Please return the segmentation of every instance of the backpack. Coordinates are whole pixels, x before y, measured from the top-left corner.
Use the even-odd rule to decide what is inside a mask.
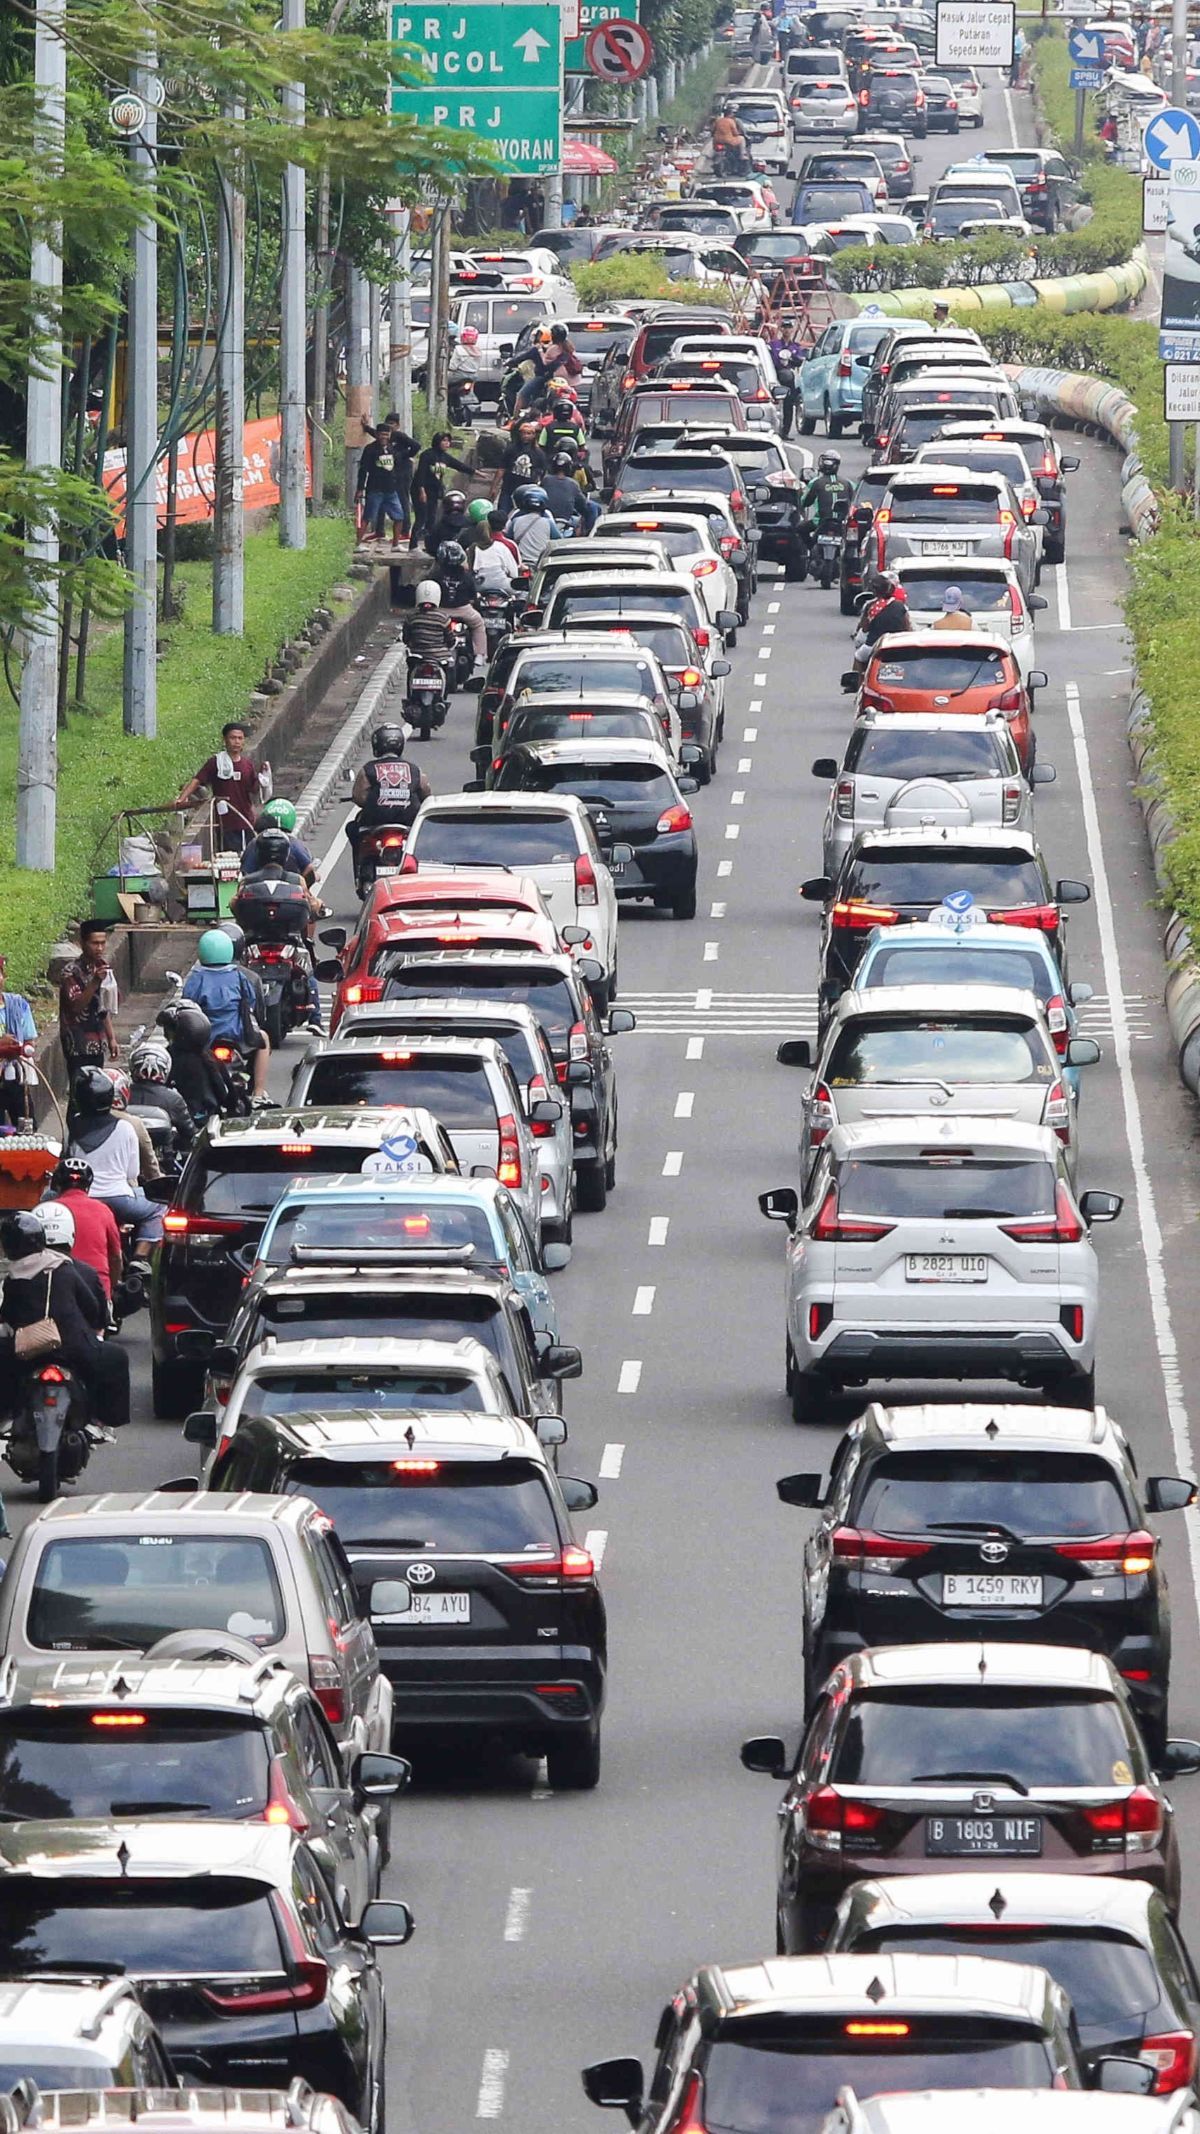
[[[564,352],[561,367],[568,377],[575,378],[581,376],[583,372],[583,363],[573,348],[568,347]]]

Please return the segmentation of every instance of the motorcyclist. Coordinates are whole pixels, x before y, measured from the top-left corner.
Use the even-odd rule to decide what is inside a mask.
[[[480,594],[509,594],[520,567],[513,545],[497,538],[492,523],[491,508],[486,499],[476,499],[468,511],[472,524],[470,557]]]
[[[123,1249],[116,1218],[106,1203],[92,1196],[93,1169],[84,1157],[63,1156],[57,1163],[49,1181],[52,1200],[40,1204],[44,1208],[58,1204],[70,1212],[74,1227],[74,1254],[76,1261],[86,1265],[96,1276],[107,1302],[123,1272]]]
[[[468,508],[466,494],[461,490],[450,490],[445,494],[437,521],[427,544],[432,555],[436,556],[443,542],[462,542],[466,536],[468,528]]]
[[[547,411],[541,419],[540,433],[543,446],[552,464],[556,455],[565,449],[572,453],[576,469],[585,460],[587,439],[575,389],[563,381],[552,386]]]
[[[391,826],[410,827],[423,801],[430,796],[431,788],[422,770],[405,758],[405,730],[398,723],[388,722],[376,728],[371,737],[372,759],[359,770],[351,795],[359,813],[347,827],[347,834],[356,858],[359,835],[365,829]],[[436,605],[430,611],[437,616]]]
[[[852,494],[851,485],[840,477],[840,454],[826,450],[818,457],[818,470],[802,496],[801,509],[806,521],[809,555],[815,541],[822,533],[836,530],[840,535],[848,512]]]
[[[206,1013],[195,1001],[182,1000],[170,1004],[161,1011],[159,1021],[170,1046],[173,1081],[196,1123],[202,1124],[213,1116],[230,1112],[233,1104],[233,1082],[228,1070],[211,1052],[212,1026]]]
[[[546,476],[542,485],[554,518],[562,532],[568,536],[589,533],[599,513],[594,501],[585,497],[575,477],[575,458],[571,450],[561,449],[554,455],[551,473]]]
[[[236,965],[234,944],[227,933],[212,927],[201,934],[197,952],[198,959],[183,985],[183,999],[197,1003],[209,1019],[212,1038],[234,1045],[251,1063],[253,1104],[269,1103],[265,1088],[271,1048],[265,1032],[265,1002],[260,981],[254,975]]]
[[[192,1117],[187,1104],[171,1081],[172,1066],[170,1050],[165,1040],[157,1036],[147,1036],[132,1048],[129,1061],[131,1117],[138,1107],[156,1108],[164,1112],[171,1122],[177,1150],[181,1155],[191,1148],[194,1137]]]
[[[135,1112],[129,1112],[132,1086],[130,1077],[123,1067],[114,1063],[101,1067],[100,1072],[106,1075],[112,1087],[114,1112],[127,1112],[139,1145],[139,1180],[142,1185],[161,1176],[161,1170],[149,1131],[143,1119]],[[73,1125],[75,1114],[72,1108],[68,1114],[68,1125]]]
[[[785,387],[785,397],[781,412],[781,435],[785,438],[790,436],[797,413],[799,394],[799,370],[805,358],[805,350],[798,342],[793,331],[781,328],[771,336],[768,346],[780,381]]]
[[[515,508],[508,522],[506,531],[516,544],[522,567],[527,570],[535,570],[551,541],[561,537],[544,488],[535,484],[525,484],[516,491]]]
[[[711,132],[714,168],[718,176],[738,176],[744,173],[748,160],[746,139],[732,103],[726,102],[713,122]]]
[[[432,579],[440,588],[442,614],[465,621],[469,625],[473,657],[478,672],[486,666],[487,642],[482,617],[476,604],[478,589],[474,575],[469,566],[465,548],[457,538],[441,541],[437,549]]]
[[[297,819],[296,809],[291,801],[281,798],[270,802],[256,818],[254,835],[245,848],[241,859],[240,872],[244,876],[261,870],[260,838],[265,832],[282,831],[289,839],[288,871],[300,874],[310,889],[316,886],[316,868],[311,852],[295,835]]]
[[[303,892],[307,914],[303,924],[303,939],[311,946],[315,920],[325,912],[325,907],[303,872],[293,864],[294,842],[285,830],[274,826],[255,832],[256,867],[242,869],[242,889],[260,882],[278,883]],[[319,989],[310,961],[307,973],[308,1002],[307,1025],[313,1032],[322,1033],[322,1025]],[[235,963],[243,962],[247,936],[237,921],[223,921],[218,929],[228,935],[233,945]],[[234,900],[234,909],[254,927],[254,904],[248,900],[242,901],[240,892]],[[254,973],[247,973],[253,984],[261,988],[261,982]],[[309,877],[315,880],[315,871],[310,864]]]
[[[866,587],[870,597],[862,610],[859,626],[854,641],[855,664],[864,666],[871,647],[883,636],[909,630],[912,626],[904,589],[894,575],[886,572],[875,572]]]
[[[499,503],[502,509],[510,508],[515,489],[524,481],[540,481],[548,464],[541,442],[541,430],[538,418],[531,415],[514,425],[502,459],[503,472]]]
[[[479,374],[478,330],[470,325],[459,329],[452,323],[448,371],[449,413],[455,422],[469,425],[473,411],[474,386]]]
[[[142,1148],[132,1120],[115,1108],[113,1079],[100,1068],[86,1066],[77,1070],[71,1090],[75,1120],[65,1154],[86,1159],[92,1169],[91,1196],[106,1203],[119,1225],[132,1224],[134,1240],[130,1272],[145,1276],[154,1246],[161,1240],[163,1227],[162,1209],[141,1192],[140,1175]]]
[[[110,1428],[124,1427],[130,1420],[130,1377],[128,1352],[115,1342],[103,1343],[97,1336],[107,1314],[97,1306],[95,1293],[75,1263],[47,1244],[44,1228],[36,1210],[12,1210],[0,1218],[0,1249],[9,1263],[0,1304],[0,1317],[14,1332],[48,1317],[54,1320],[59,1334],[59,1354],[86,1387],[95,1420]]]
[[[60,1200],[48,1199],[41,1202],[34,1211],[41,1225],[46,1246],[72,1263],[76,1273],[89,1293],[97,1316],[93,1323],[99,1328],[107,1327],[109,1296],[96,1270],[76,1253],[76,1226],[73,1212]]]

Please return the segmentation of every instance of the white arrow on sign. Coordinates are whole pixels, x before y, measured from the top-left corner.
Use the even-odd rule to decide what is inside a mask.
[[[1182,119],[1172,124],[1161,116],[1156,129],[1156,144],[1169,160],[1191,160],[1192,133],[1188,122]]]
[[[516,48],[522,50],[526,63],[536,63],[541,50],[549,47],[549,40],[531,26],[528,30],[515,40]]]
[[[1094,61],[1101,61],[1104,57],[1104,41],[1099,35],[1076,33],[1071,40],[1072,54],[1078,64],[1082,65]]]

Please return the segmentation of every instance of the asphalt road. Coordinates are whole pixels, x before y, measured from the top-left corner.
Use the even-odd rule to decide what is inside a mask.
[[[648,2053],[661,2006],[699,1961],[748,1959],[772,1949],[774,1792],[739,1769],[738,1744],[751,1731],[796,1732],[801,1690],[798,1571],[804,1516],[777,1504],[775,1477],[828,1458],[836,1434],[793,1428],[783,1397],[782,1241],[758,1216],[756,1193],[794,1178],[798,1080],[773,1062],[778,1038],[813,1029],[817,910],[797,902],[796,884],[819,866],[824,790],[808,770],[813,756],[840,752],[849,713],[837,686],[850,636],[834,595],[765,579],[735,655],[720,775],[698,799],[702,895],[694,924],[637,912],[623,918],[622,999],[639,1013],[639,1031],[619,1040],[622,1136],[616,1192],[605,1215],[578,1221],[573,1265],[558,1279],[563,1337],[583,1344],[586,1377],[566,1391],[571,1438],[562,1466],[602,1483],[590,1541],[602,1560],[612,1631],[603,1782],[593,1796],[553,1795],[530,1763],[424,1771],[397,1814],[391,1890],[414,1903],[418,1933],[408,1950],[390,1957],[390,2134],[457,2134],[479,2118],[538,2134],[597,2124],[579,2089],[579,2066],[610,2051]],[[1122,1222],[1098,1234],[1105,1308],[1099,1351],[1100,1396],[1128,1429],[1145,1473],[1193,1469],[1184,1391],[1197,1375],[1197,1113],[1177,1082],[1161,1005],[1160,925],[1123,729],[1129,658],[1117,615],[1124,573],[1114,455],[1089,442],[1070,488],[1068,567],[1046,572],[1038,651],[1051,683],[1038,701],[1039,758],[1057,764],[1058,782],[1038,795],[1039,830],[1054,873],[1090,878],[1096,898],[1071,918],[1073,975],[1097,986],[1082,1027],[1102,1040],[1103,1061],[1085,1077],[1082,1181],[1126,1194]],[[1175,1602],[1174,1730],[1200,1734],[1197,1628],[1198,1528],[1162,1521]],[[129,1488],[193,1465],[174,1427],[144,1420],[96,1464],[93,1481]],[[989,82],[985,131],[919,147],[919,190],[946,161],[1011,138],[1009,99]],[[456,699],[446,730],[421,753],[437,788],[455,787],[468,772],[470,700]],[[1200,1780],[1176,1788],[1184,1841],[1185,1924],[1198,1921]],[[140,1415],[149,1417],[144,1332],[133,1325]],[[339,863],[326,888],[340,915],[353,909],[347,869]],[[848,442],[842,464],[856,471],[863,450]]]

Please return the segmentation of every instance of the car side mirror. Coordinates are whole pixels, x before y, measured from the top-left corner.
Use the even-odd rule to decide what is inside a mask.
[[[598,1490],[594,1483],[579,1478],[567,1476],[559,1478],[562,1495],[569,1511],[589,1511],[598,1504]]]
[[[778,1737],[754,1737],[743,1743],[740,1752],[740,1761],[745,1769],[758,1775],[765,1775],[777,1780],[787,1780],[791,1774],[784,1741]]]
[[[1060,471],[1064,473],[1072,473],[1078,470],[1081,464],[1080,456],[1065,454],[1060,457],[1059,461]]]
[[[824,1494],[822,1490],[822,1476],[817,1473],[798,1473],[780,1478],[776,1485],[777,1495],[782,1503],[795,1508],[820,1508],[824,1503]]]
[[[793,1039],[781,1042],[776,1051],[776,1062],[789,1067],[812,1068],[811,1044],[807,1039]]]
[[[1088,1226],[1115,1221],[1123,1208],[1123,1196],[1105,1190],[1091,1190],[1082,1195],[1079,1202],[1080,1212]]]
[[[1068,1044],[1066,1056],[1067,1064],[1074,1067],[1083,1067],[1097,1064],[1102,1054],[1097,1042],[1089,1038],[1072,1038]]]
[[[313,966],[316,976],[320,979],[331,982],[337,982],[343,975],[343,969],[340,959],[336,957],[316,958]]]
[[[725,634],[738,628],[738,617],[735,610],[724,609],[717,612],[716,620],[717,627]]]
[[[200,1477],[193,1475],[187,1475],[169,1479],[154,1486],[158,1494],[192,1494],[201,1488]]]
[[[849,670],[842,673],[840,679],[840,688],[842,693],[854,693],[858,690],[862,678],[858,670]]]
[[[217,1437],[216,1415],[206,1411],[197,1411],[186,1418],[183,1429],[183,1435],[186,1441],[207,1449],[215,1448]]]
[[[813,776],[823,780],[834,780],[839,774],[839,766],[836,759],[829,757],[814,759],[811,769]]]
[[[632,863],[634,859],[634,851],[632,846],[623,842],[617,842],[612,845],[608,856],[612,863],[618,865],[627,865]]]
[[[567,1426],[561,1415],[553,1414],[541,1414],[534,1418],[534,1430],[539,1443],[545,1450],[554,1450],[567,1442]]]
[[[799,1212],[799,1201],[797,1192],[791,1188],[778,1188],[769,1190],[758,1197],[758,1204],[763,1215],[768,1219],[786,1222],[791,1228],[795,1227]]]
[[[604,975],[603,968],[598,959],[591,957],[583,957],[576,960],[576,972],[590,987],[602,981]]]
[[[157,1205],[169,1206],[173,1200],[178,1183],[178,1178],[156,1178],[145,1183],[141,1189],[147,1197]]]
[[[1145,1504],[1148,1512],[1163,1513],[1187,1508],[1197,1501],[1198,1487],[1196,1482],[1188,1478],[1176,1476],[1154,1476],[1148,1478],[1145,1485]]]
[[[543,1376],[560,1380],[581,1377],[583,1372],[582,1351],[576,1346],[552,1342],[541,1354],[538,1361],[539,1372]]]
[[[772,493],[768,485],[760,484],[755,486],[751,493],[754,504],[769,504],[772,500]]]
[[[1046,610],[1049,606],[1046,597],[1038,593],[1033,593],[1028,596],[1027,603],[1031,611],[1038,612]]]
[[[1035,786],[1056,782],[1056,770],[1053,765],[1043,762],[1036,762],[1031,768],[1029,776],[1031,785]]]
[[[586,1062],[569,1062],[567,1069],[567,1087],[583,1087],[591,1082],[591,1066]]]
[[[799,894],[802,900],[812,902],[825,903],[832,897],[834,886],[832,880],[827,876],[808,878],[800,887]]]
[[[480,793],[486,790],[486,780],[480,776],[463,782],[462,791],[469,793]]]
[[[362,1752],[353,1759],[350,1771],[351,1786],[354,1794],[362,1800],[391,1798],[409,1784],[411,1777],[411,1766],[406,1759],[385,1752]]]
[[[699,782],[696,778],[687,776],[680,776],[677,781],[679,793],[685,797],[696,793],[700,790]]]
[[[181,1360],[207,1364],[215,1346],[212,1334],[206,1330],[189,1329],[176,1337],[176,1351]]]
[[[610,1011],[605,1024],[605,1034],[609,1035],[626,1034],[637,1028],[636,1017],[631,1010],[619,1007]]]
[[[412,1937],[415,1925],[412,1912],[406,1903],[395,1900],[376,1899],[366,1904],[355,1931],[358,1939],[368,1941],[376,1947],[403,1947]]]
[[[347,928],[335,927],[320,931],[317,937],[320,942],[338,952],[344,949],[348,938]]]
[[[491,759],[492,751],[489,747],[481,746],[470,750],[469,759],[478,769],[485,770]]]
[[[712,662],[710,671],[714,678],[722,679],[728,676],[732,671],[731,663],[727,660],[719,658]]]
[[[1132,2096],[1148,2096],[1153,2088],[1155,2076],[1153,2068],[1142,2060],[1116,2055],[1100,2055],[1091,2065],[1092,2086],[1102,2092]]]
[[[239,1367],[241,1358],[238,1350],[233,1344],[226,1342],[212,1344],[208,1356],[208,1369],[214,1374],[223,1377],[234,1377]]]
[[[589,2066],[581,2071],[584,2091],[590,2102],[599,2107],[623,2109],[634,2127],[641,2116],[644,2091],[644,2075],[641,2062],[633,2056],[612,2058]]]
[[[573,1247],[561,1241],[552,1241],[543,1246],[542,1257],[543,1268],[548,1273],[563,1271],[571,1262]]]
[[[692,690],[680,690],[675,697],[676,708],[680,711],[694,711],[699,708],[700,700],[698,693]]]
[[[1032,690],[1039,690],[1048,686],[1048,676],[1044,670],[1031,670],[1028,679],[1028,687]]]
[[[1078,1007],[1085,1005],[1094,998],[1094,989],[1089,983],[1080,981],[1076,983],[1072,983],[1068,989],[1068,993],[1071,1005]]]
[[[553,1098],[547,1098],[536,1101],[531,1107],[528,1115],[531,1123],[550,1125],[556,1124],[563,1116],[563,1107],[560,1100]]]
[[[1084,904],[1091,900],[1091,886],[1085,882],[1069,878],[1059,879],[1055,886],[1055,901],[1061,905]]]
[[[591,938],[586,928],[568,925],[559,929],[563,941],[569,946],[580,946]]]

